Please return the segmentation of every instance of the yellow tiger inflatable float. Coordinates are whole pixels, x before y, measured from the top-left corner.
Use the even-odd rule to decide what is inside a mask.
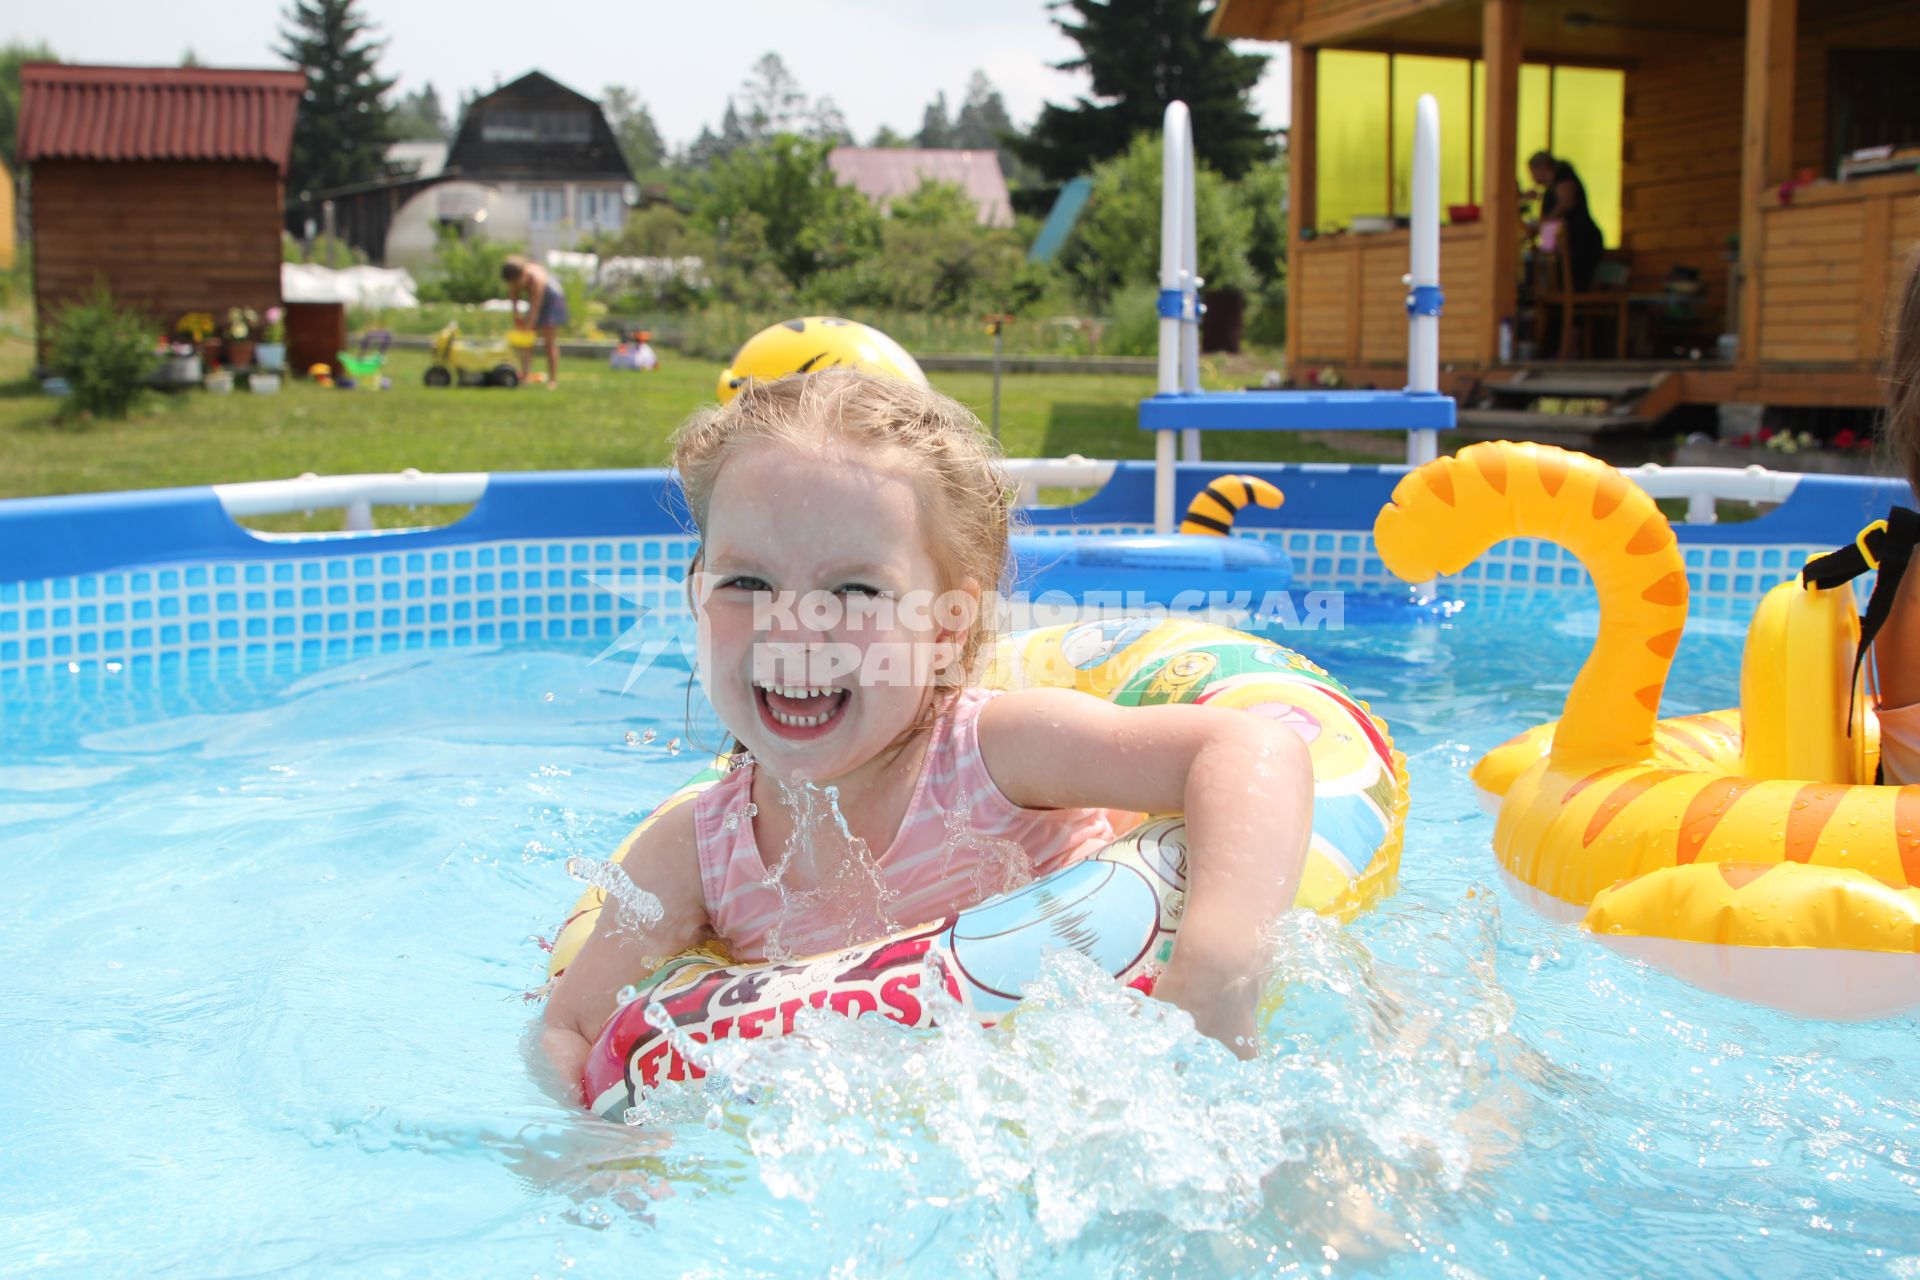
[[[1858,626],[1851,590],[1814,591],[1793,580],[1774,589],[1755,616],[1742,668],[1742,709],[1656,721],[1658,705],[1687,616],[1688,583],[1677,539],[1653,500],[1614,469],[1592,458],[1546,446],[1495,441],[1426,464],[1403,478],[1375,522],[1375,543],[1388,570],[1412,583],[1458,572],[1495,543],[1515,536],[1551,540],[1577,557],[1595,581],[1600,603],[1599,634],[1556,723],[1535,727],[1487,756],[1475,770],[1475,783],[1498,802],[1494,850],[1529,902],[1555,918],[1581,921],[1607,944],[1723,994],[1818,1017],[1869,1018],[1920,1006],[1920,786],[1873,786],[1876,730],[1851,671]]]

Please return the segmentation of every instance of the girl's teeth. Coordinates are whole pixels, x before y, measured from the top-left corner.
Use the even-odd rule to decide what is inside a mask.
[[[788,715],[768,704],[767,710],[775,721],[785,727],[808,728],[820,726],[831,719],[838,709],[837,704],[818,714],[809,716]],[[767,684],[760,686],[769,693],[795,700],[805,700],[844,694],[843,690],[837,687],[815,688]]]
[[[826,696],[840,691],[836,688],[816,688],[770,685],[762,685],[765,689],[789,698],[799,699]]]

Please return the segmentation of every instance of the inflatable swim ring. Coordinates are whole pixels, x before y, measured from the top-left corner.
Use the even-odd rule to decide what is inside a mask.
[[[1688,582],[1674,533],[1650,498],[1606,463],[1546,446],[1496,441],[1426,464],[1403,479],[1375,523],[1375,543],[1388,570],[1413,583],[1457,572],[1496,542],[1513,537],[1547,538],[1575,554],[1593,577],[1601,603],[1599,634],[1556,723],[1535,727],[1489,754],[1474,771],[1475,782],[1498,803],[1493,847],[1533,905],[1556,919],[1580,920],[1605,943],[1719,993],[1811,1016],[1869,1018],[1920,1004],[1920,788],[1874,786],[1875,728],[1853,683],[1858,623],[1850,590],[1816,591],[1794,581],[1776,587],[1755,614],[1742,667],[1742,708],[1656,721],[1657,707],[1687,615]]]
[[[584,1092],[595,1112],[617,1119],[651,1086],[701,1075],[678,1046],[726,1037],[750,1038],[789,1032],[803,1008],[827,1009],[852,1016],[874,1013],[911,1026],[931,1026],[928,977],[973,1017],[990,1025],[1014,1007],[1048,949],[1071,946],[1126,983],[1150,992],[1155,969],[1170,957],[1185,900],[1185,824],[1176,816],[1152,816],[1092,857],[947,918],[824,956],[787,963],[735,964],[712,947],[682,953],[645,978],[604,1028],[585,1066]],[[1082,622],[1002,637],[984,683],[993,688],[1073,687],[1122,705],[1188,703],[1243,710],[1285,722],[1307,741],[1316,779],[1313,837],[1295,905],[1347,920],[1393,888],[1407,810],[1406,769],[1383,724],[1341,684],[1301,655],[1272,642],[1204,623],[1130,618]],[[582,895],[555,941],[549,970],[559,974],[591,933],[605,897],[596,887]],[[657,815],[686,801],[721,775],[711,767],[668,797],[620,846],[616,861]],[[674,1023],[670,1034],[649,1020],[649,1007],[666,1010]]]

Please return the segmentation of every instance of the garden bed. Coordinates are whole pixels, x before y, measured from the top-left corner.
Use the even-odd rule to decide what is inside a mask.
[[[1759,466],[1769,470],[1803,473],[1890,476],[1902,474],[1896,463],[1881,450],[1839,450],[1816,448],[1798,448],[1792,451],[1760,445],[1744,447],[1724,442],[1711,443],[1683,442],[1676,449],[1672,466],[1750,467]]]

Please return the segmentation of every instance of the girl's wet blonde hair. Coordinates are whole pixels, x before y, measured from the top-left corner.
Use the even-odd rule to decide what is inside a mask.
[[[920,494],[928,523],[928,546],[946,591],[962,589],[970,579],[984,598],[958,644],[957,660],[945,669],[941,683],[949,688],[965,680],[994,634],[990,599],[998,589],[1007,558],[1013,493],[998,448],[970,410],[947,396],[899,378],[844,366],[768,381],[748,380],[729,403],[705,409],[686,422],[675,436],[673,458],[696,527],[704,543],[713,491],[723,466],[736,450],[753,443],[777,443],[818,453],[838,448],[871,456],[876,465],[890,465],[884,454],[892,451]]]
[[[1916,495],[1920,495],[1920,249],[1910,257],[1890,336],[1888,404],[1885,439],[1903,468]]]

